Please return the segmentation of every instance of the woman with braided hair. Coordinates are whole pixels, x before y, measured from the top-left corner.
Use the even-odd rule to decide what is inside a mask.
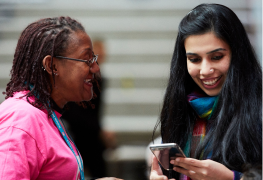
[[[170,161],[171,169],[169,172],[159,167],[157,160],[153,158],[150,180],[162,180],[170,178],[174,178],[177,180],[226,180],[239,179],[242,174],[244,165],[249,164],[256,166],[262,164],[262,70],[258,62],[243,26],[239,19],[232,10],[225,6],[217,4],[201,4],[196,7],[185,16],[180,23],[176,42],[171,64],[169,80],[160,117],[162,143],[177,143],[183,150],[187,158],[178,158]]]
[[[25,179],[74,180],[79,179],[84,180],[83,164],[82,159],[73,141],[68,134],[60,119],[64,105],[70,101],[89,101],[93,96],[93,83],[97,83],[94,74],[99,72],[99,67],[97,63],[97,55],[94,55],[91,40],[80,23],[69,17],[57,17],[41,19],[28,25],[22,33],[18,41],[14,56],[10,82],[7,84],[6,93],[6,99],[0,106],[0,179]],[[101,178],[110,180],[116,178]]]

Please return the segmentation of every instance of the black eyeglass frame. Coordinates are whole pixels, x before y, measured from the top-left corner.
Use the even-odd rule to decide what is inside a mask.
[[[71,60],[77,61],[84,62],[87,64],[89,65],[87,66],[89,66],[95,62],[98,64],[97,59],[98,59],[98,55],[94,55],[92,59],[88,60],[78,59],[72,58],[61,56],[53,56],[56,58],[66,59]]]

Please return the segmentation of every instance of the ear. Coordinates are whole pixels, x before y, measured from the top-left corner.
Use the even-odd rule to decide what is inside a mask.
[[[52,76],[52,67],[53,69],[53,73],[56,75],[58,75],[58,71],[57,68],[58,64],[56,63],[58,63],[56,59],[53,57],[53,63],[51,64],[52,57],[50,56],[52,55],[48,55],[46,56],[45,56],[42,62],[43,66],[43,67],[48,73],[49,74]]]

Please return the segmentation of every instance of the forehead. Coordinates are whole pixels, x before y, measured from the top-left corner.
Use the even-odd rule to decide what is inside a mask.
[[[69,41],[69,43],[66,54],[78,53],[79,54],[92,52],[92,43],[90,38],[85,32],[79,31],[78,32],[74,32],[70,34]]]
[[[228,50],[229,50],[229,45],[223,40],[215,36],[214,33],[210,32],[207,33],[199,35],[192,35],[186,38],[184,44],[186,52],[199,53],[206,53],[216,49],[221,48]]]

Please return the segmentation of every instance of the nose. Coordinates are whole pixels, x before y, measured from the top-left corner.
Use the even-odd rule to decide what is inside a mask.
[[[209,75],[213,73],[215,71],[211,71],[211,69],[214,69],[211,63],[212,62],[208,62],[210,61],[204,59],[201,64],[200,71],[200,75]]]
[[[99,65],[95,62],[91,64],[90,67],[90,72],[94,74],[100,71]]]

